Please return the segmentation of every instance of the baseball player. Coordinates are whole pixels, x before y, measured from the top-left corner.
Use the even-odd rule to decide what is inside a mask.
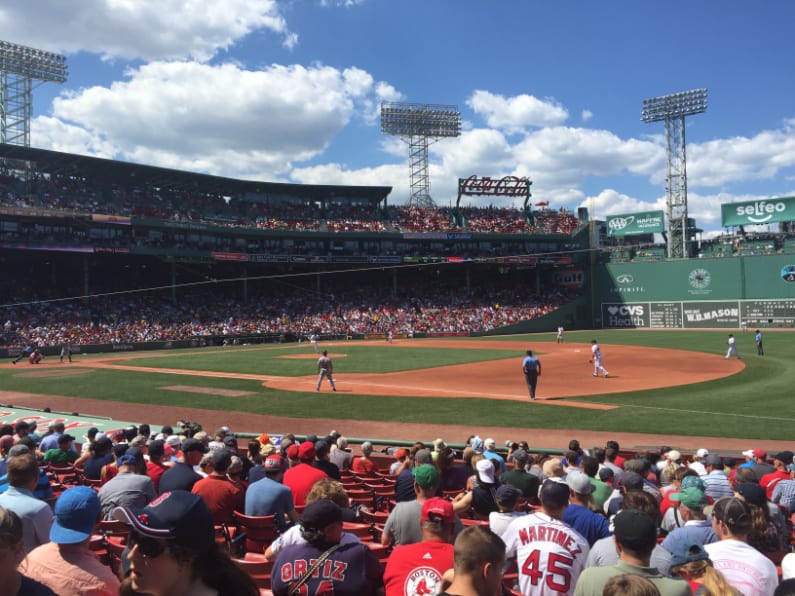
[[[522,367],[531,400],[535,400],[536,389],[538,377],[541,375],[541,364],[538,358],[534,357],[532,350],[527,350],[526,355],[522,363]]]
[[[333,367],[332,360],[327,355],[327,351],[324,350],[321,357],[319,358],[317,363],[318,373],[318,377],[316,387],[316,391],[320,391],[321,384],[324,377],[327,377],[333,391],[336,392],[335,382],[333,378]]]
[[[760,357],[764,355],[763,342],[762,334],[760,330],[756,330],[755,339],[756,344],[757,348],[757,353]]]
[[[313,332],[310,336],[310,341],[312,346],[313,346],[315,353],[319,353],[320,352],[319,345],[319,338],[318,334]]]
[[[733,356],[740,360],[740,355],[738,349],[736,345],[736,340],[733,334],[729,334],[727,342],[728,346],[728,349],[726,354],[725,359],[728,359]]]
[[[563,343],[564,339],[563,338],[564,330],[563,326],[558,326],[557,328],[556,343],[560,344]]]
[[[17,358],[12,361],[14,365],[18,362],[26,358],[30,358],[31,355],[36,347],[36,345],[32,343],[26,343],[21,352]]]
[[[65,357],[68,358],[68,362],[71,363],[72,361],[72,345],[70,340],[65,340],[62,344],[60,356],[60,362],[63,363]]]
[[[388,344],[392,344],[393,342],[393,331],[391,330],[389,330],[387,334],[387,338],[386,339]]]
[[[605,378],[607,378],[609,374],[607,370],[602,366],[602,356],[601,351],[596,339],[593,339],[591,348],[592,354],[592,358],[588,361],[593,363],[594,369],[593,376],[598,378],[600,370],[602,372]]]
[[[520,593],[527,596],[549,596],[573,593],[578,578],[584,567],[589,551],[589,545],[586,539],[563,521],[563,514],[569,503],[569,486],[548,479],[540,489],[541,510],[513,519],[502,536],[506,546],[506,559],[516,558],[519,571],[518,580]]]

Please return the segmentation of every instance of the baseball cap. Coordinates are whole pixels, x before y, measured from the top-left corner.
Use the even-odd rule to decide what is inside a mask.
[[[180,437],[177,435],[170,435],[166,438],[165,443],[173,448],[177,448],[180,446],[181,442]]]
[[[101,508],[100,501],[95,490],[90,487],[77,486],[68,489],[59,496],[55,504],[54,513],[54,519],[50,531],[50,540],[57,544],[73,544],[82,542],[91,536]]]
[[[258,442],[262,445],[264,445],[271,442],[269,435],[267,433],[263,433],[257,438]]]
[[[621,474],[620,483],[624,488],[629,490],[638,489],[642,489],[644,485],[644,481],[642,476],[636,472],[626,471]]]
[[[487,449],[494,449],[496,446],[496,441],[492,438],[487,438],[484,442],[484,448]]]
[[[315,447],[313,442],[307,441],[303,441],[300,445],[298,449],[298,458],[302,460],[311,460],[315,458]]]
[[[508,509],[513,509],[516,505],[522,493],[519,489],[510,484],[503,484],[497,489],[496,496],[496,500],[499,504]]]
[[[517,466],[523,467],[527,463],[529,455],[524,449],[517,449],[511,454],[511,458],[513,459]]]
[[[681,460],[681,452],[677,450],[671,450],[666,453],[668,454],[667,455],[668,459],[672,461],[677,462]]]
[[[669,551],[671,555],[671,567],[683,565],[690,562],[694,562],[708,559],[709,556],[701,544],[695,543],[691,541],[681,540],[674,540],[672,544],[669,544]]]
[[[479,481],[490,484],[494,484],[495,480],[494,475],[494,467],[492,463],[489,459],[483,459],[475,463]]]
[[[541,502],[545,505],[554,509],[558,509],[566,506],[569,502],[569,488],[567,484],[548,479],[542,486],[539,495]]]
[[[473,450],[477,453],[482,453],[484,445],[483,441],[480,437],[476,435],[471,440],[471,446]]]
[[[439,475],[436,467],[430,464],[424,464],[414,468],[413,471],[414,481],[422,488],[429,488],[438,486],[439,482]]]
[[[704,459],[704,464],[717,467],[721,467],[723,464],[722,459],[719,455],[715,454],[708,454]]]
[[[223,438],[223,443],[226,448],[229,449],[237,450],[238,446],[237,438],[233,435],[228,435]]]
[[[447,446],[445,442],[442,438],[438,438],[433,441],[434,449],[434,451],[441,451],[443,448]]]
[[[442,522],[451,524],[455,523],[455,516],[451,502],[439,497],[433,497],[423,502],[421,513],[421,521]]]
[[[705,485],[702,479],[698,476],[692,475],[687,475],[689,476],[684,476],[680,484],[680,491],[690,487],[695,487],[702,491],[705,491]]]
[[[746,450],[741,452],[742,455],[747,458],[751,458],[754,457],[754,450]]]
[[[301,517],[301,524],[303,528],[308,529],[321,530],[334,523],[342,522],[342,511],[338,505],[329,499],[321,499],[306,506]]]
[[[775,454],[773,457],[774,460],[778,460],[787,465],[793,463],[793,451],[786,450]]]
[[[232,454],[229,450],[224,448],[225,449],[217,449],[212,451],[212,462],[215,470],[220,473],[225,473],[232,461]]]
[[[294,460],[299,459],[299,453],[300,449],[298,445],[294,443],[287,448],[286,454],[289,459]]]
[[[71,435],[67,434],[62,434],[57,440],[58,444],[62,444],[70,442],[75,441],[75,437]]]
[[[709,450],[705,448],[701,448],[697,450],[696,455],[699,458],[703,458],[709,455]]]
[[[400,459],[404,458],[408,455],[408,451],[404,448],[400,448],[396,450],[394,454],[395,458]]]
[[[8,450],[14,445],[14,437],[11,435],[5,435],[0,438],[0,448]]]
[[[767,457],[767,453],[765,450],[761,449],[754,449],[752,452],[752,456],[756,458],[765,458]]]
[[[263,465],[265,471],[280,471],[284,469],[286,463],[284,459],[281,455],[275,454],[271,454],[264,460]]]
[[[573,470],[566,476],[566,484],[576,493],[584,495],[589,495],[594,491],[594,487],[591,483],[589,477],[584,473],[577,470]]]
[[[195,551],[206,552],[212,548],[214,541],[214,524],[211,512],[201,496],[182,490],[175,490],[164,493],[144,508],[118,507],[113,511],[113,517],[131,526],[134,531],[149,537],[173,541],[173,544]]]
[[[431,452],[427,449],[419,449],[415,454],[414,459],[415,463],[421,465],[426,464],[430,464],[433,462]]]
[[[690,509],[699,510],[704,508],[708,503],[705,493],[700,489],[696,487],[688,487],[670,495],[670,499],[681,503]]]
[[[197,451],[204,454],[209,451],[208,447],[202,442],[193,438],[187,438],[182,444],[182,450],[183,454],[185,453]]]
[[[616,514],[613,521],[614,531],[616,538],[620,544],[633,550],[643,551],[653,548],[656,543],[657,535],[657,529],[654,522],[647,514],[635,509],[623,509]]]
[[[90,427],[87,431],[85,436],[88,438],[92,438],[96,436],[99,431],[100,430],[96,427]]]
[[[746,502],[762,507],[767,507],[767,499],[765,489],[755,483],[749,482],[745,482],[735,486],[734,491],[743,497]]]

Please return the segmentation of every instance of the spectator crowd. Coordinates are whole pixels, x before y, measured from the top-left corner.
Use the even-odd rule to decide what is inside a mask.
[[[790,450],[769,455],[762,448],[750,449],[735,459],[700,449],[690,457],[670,447],[638,452],[622,451],[615,440],[586,452],[574,439],[557,455],[533,453],[527,441],[508,442],[505,449],[493,439],[471,434],[457,451],[440,439],[407,447],[364,443],[354,449],[337,430],[323,436],[259,435],[244,439],[225,426],[207,434],[199,424],[181,421],[154,431],[147,423],[104,433],[91,427],[79,445],[57,420],[44,431],[26,420],[0,426],[0,584],[2,594],[261,594],[318,593],[407,595],[411,594],[546,595],[781,595],[794,593],[795,559],[790,517],[795,510],[795,465]]]

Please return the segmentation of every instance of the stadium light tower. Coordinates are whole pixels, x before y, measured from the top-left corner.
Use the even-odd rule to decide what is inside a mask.
[[[7,42],[0,40],[0,142],[30,147],[30,122],[32,114],[32,97],[33,81],[64,83],[67,77],[66,56]]]
[[[644,100],[642,110],[642,121],[647,123],[665,121],[667,153],[666,190],[667,197],[668,233],[667,252],[668,258],[685,258],[689,256],[688,245],[688,225],[686,160],[685,137],[685,116],[703,113],[707,107],[707,89],[702,88]]]
[[[381,102],[381,134],[397,135],[407,141],[409,146],[410,172],[410,195],[407,204],[425,207],[435,207],[434,203],[430,195],[430,185],[428,169],[428,147],[430,142],[443,138],[460,136],[461,126],[461,115],[457,106],[390,102]]]

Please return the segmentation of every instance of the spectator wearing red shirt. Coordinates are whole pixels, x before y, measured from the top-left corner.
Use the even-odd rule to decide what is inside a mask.
[[[360,476],[371,477],[375,477],[378,470],[377,464],[369,458],[373,450],[372,442],[365,441],[361,446],[362,455],[354,459],[352,466],[353,473]]]
[[[299,463],[286,471],[283,480],[283,484],[291,489],[295,506],[300,507],[306,505],[306,497],[314,484],[319,480],[328,477],[326,473],[312,465],[316,454],[314,444],[308,440],[299,445],[298,452]]]
[[[782,480],[790,480],[791,476],[787,466],[793,463],[793,451],[783,451],[773,455],[773,464],[775,468],[774,472],[763,475],[759,481],[759,485],[765,490],[768,501],[772,498],[772,494],[776,484]]]
[[[232,455],[227,449],[217,449],[212,454],[213,472],[201,480],[197,481],[194,485],[191,492],[201,496],[210,510],[216,525],[231,523],[233,510],[245,514],[245,489],[239,484],[228,477],[226,473],[231,463]]]
[[[451,503],[444,499],[435,497],[425,501],[422,506],[421,515],[422,541],[417,543],[398,546],[392,551],[385,569],[384,580],[386,587],[386,596],[403,596],[407,594],[434,594],[440,591],[444,573],[453,567],[454,551],[452,543],[455,531],[455,516]]]
[[[164,441],[160,440],[150,441],[148,450],[149,460],[146,462],[147,474],[154,484],[155,490],[159,493],[160,478],[170,467],[162,462],[165,452],[165,446]]]

